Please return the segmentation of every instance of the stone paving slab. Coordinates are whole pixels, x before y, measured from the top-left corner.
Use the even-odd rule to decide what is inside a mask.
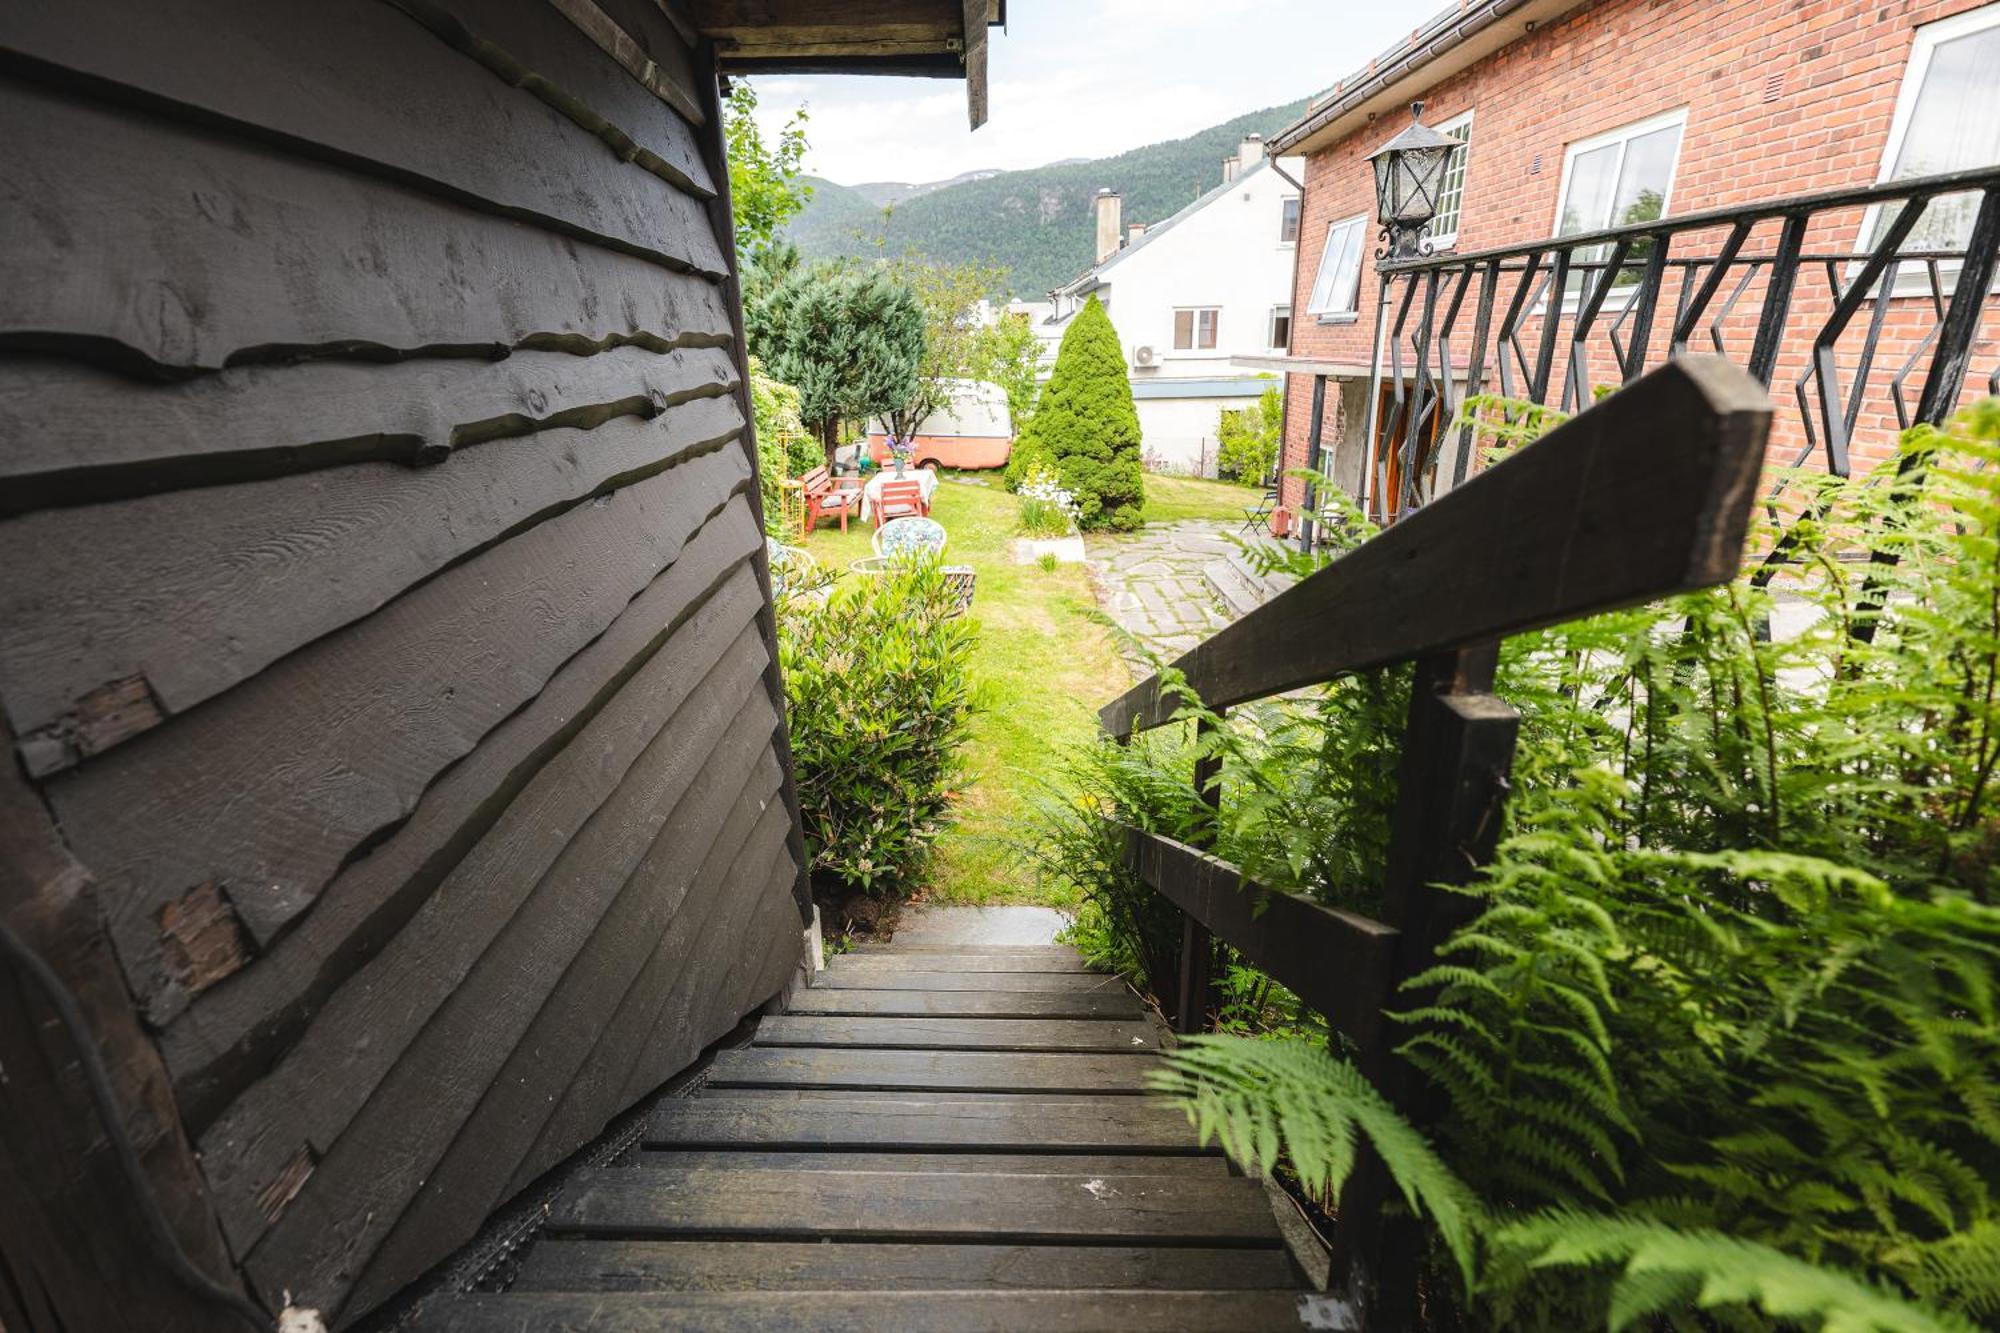
[[[1179,523],[1150,525],[1138,533],[1087,538],[1092,576],[1102,608],[1124,632],[1120,647],[1136,678],[1149,674],[1160,664],[1170,662],[1233,620],[1203,575],[1203,566],[1234,548],[1228,537],[1240,524],[1218,521],[1187,520]]]

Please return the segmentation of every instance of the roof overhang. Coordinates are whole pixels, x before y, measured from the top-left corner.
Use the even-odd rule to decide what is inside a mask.
[[[1401,110],[1431,87],[1590,0],[1461,0],[1434,17],[1403,42],[1378,56],[1365,68],[1345,77],[1327,96],[1310,106],[1302,119],[1271,137],[1266,150],[1271,155],[1307,154],[1323,150],[1391,110]]]
[[[864,5],[835,0],[657,0],[669,17],[715,42],[721,71],[740,74],[877,74],[966,79],[969,122],[976,129],[987,120],[987,52],[989,27],[1005,25],[1006,0],[872,0]]]
[[[1284,374],[1320,375],[1339,378],[1364,379],[1371,373],[1368,363],[1352,363],[1320,358],[1274,354],[1270,355],[1243,354],[1231,356],[1231,364],[1238,368]]]

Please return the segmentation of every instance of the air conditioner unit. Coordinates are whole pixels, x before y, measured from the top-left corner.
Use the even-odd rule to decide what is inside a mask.
[[[1140,367],[1149,367],[1154,365],[1156,360],[1156,353],[1154,348],[1150,346],[1139,346],[1134,349],[1133,356],[1134,365]]]

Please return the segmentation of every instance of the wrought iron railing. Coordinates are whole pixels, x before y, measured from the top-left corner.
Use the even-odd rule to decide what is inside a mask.
[[[1828,471],[1848,475],[1858,434],[1879,436],[1883,454],[1896,429],[1945,419],[1982,370],[1987,390],[2000,393],[2000,365],[1973,367],[1983,325],[2000,324],[2000,302],[1990,302],[2000,241],[2000,166],[1676,216],[1508,247],[1381,264],[1365,441],[1369,442],[1359,498],[1377,521],[1393,521],[1465,479],[1474,466],[1475,427],[1460,412],[1467,398],[1486,393],[1576,411],[1607,389],[1630,382],[1661,360],[1692,350],[1723,354],[1797,407],[1773,424],[1773,463],[1798,466],[1818,453]]]

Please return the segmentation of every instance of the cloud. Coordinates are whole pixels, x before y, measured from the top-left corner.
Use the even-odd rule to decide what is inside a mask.
[[[990,47],[989,124],[975,134],[967,130],[963,84],[952,81],[854,77],[785,77],[757,80],[760,121],[771,134],[802,101],[810,108],[808,170],[848,184],[874,180],[934,181],[973,169],[1018,169],[1065,158],[1106,156],[1188,134],[1244,112],[1302,97],[1349,73],[1408,30],[1412,18],[1398,7],[1339,0],[1046,0],[1011,7],[1009,31],[994,33]]]

